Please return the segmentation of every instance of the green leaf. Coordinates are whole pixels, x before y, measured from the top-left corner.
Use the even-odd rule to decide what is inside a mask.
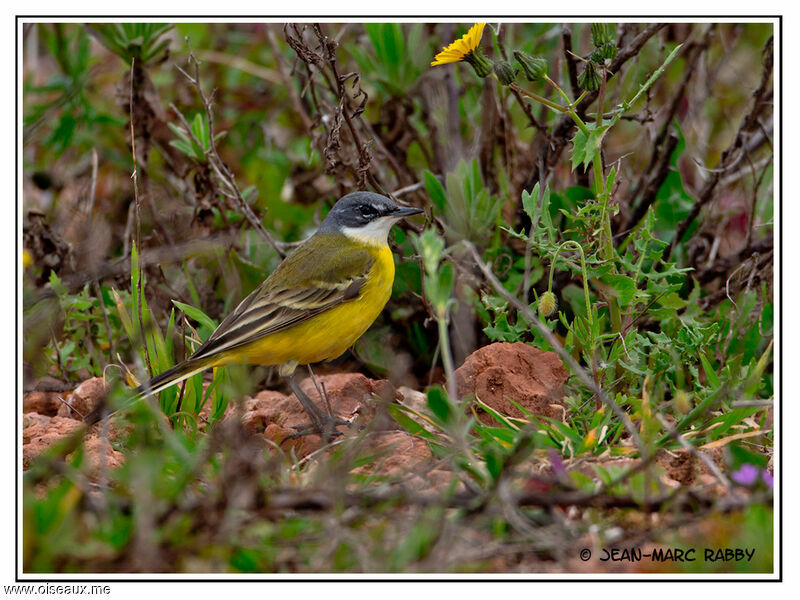
[[[192,124],[192,131],[195,137],[200,143],[202,149],[207,150],[209,146],[209,137],[207,123],[200,113],[197,113]]]
[[[761,381],[761,379],[768,365],[773,345],[773,341],[771,339],[767,347],[752,369],[744,383],[744,393],[748,395],[753,394],[757,391]]]
[[[616,174],[616,167],[612,166],[609,172],[606,182],[606,190],[610,190],[609,191],[613,190]]]
[[[437,177],[431,172],[426,170],[423,174],[425,185],[432,202],[440,211],[444,211],[447,203],[447,195],[444,187]]]
[[[550,209],[550,191],[549,186],[545,186],[544,194],[541,197],[541,218],[547,232],[550,243],[554,244],[557,237],[557,233],[553,225]]]
[[[436,306],[441,310],[445,309],[451,297],[455,278],[455,272],[453,266],[450,262],[444,262],[439,270],[437,284],[436,297],[431,299]]]
[[[589,128],[588,135],[583,130],[579,129],[573,139],[572,166],[572,171],[582,164],[586,167],[591,163],[601,146],[604,137],[611,124],[604,124],[597,128]]]
[[[139,300],[139,290],[140,274],[137,248],[134,242],[131,249],[131,289],[132,311],[132,319],[134,331],[134,339],[138,340],[142,340],[142,333],[140,330],[138,317],[140,313]],[[142,310],[142,321],[144,321],[144,316]],[[144,300],[144,296],[142,293],[142,300]],[[141,286],[144,287],[144,281]]]
[[[445,423],[449,420],[451,413],[451,406],[443,390],[439,387],[433,387],[428,392],[427,397],[428,405],[435,416]]]
[[[201,310],[195,307],[183,303],[173,299],[174,304],[187,315],[213,331],[217,328],[217,323],[209,317]]]
[[[532,193],[525,190],[522,191],[522,200],[523,210],[527,213],[531,220],[534,230],[538,223],[539,217],[539,183],[537,182],[534,186]]]
[[[673,292],[660,297],[657,301],[658,304],[667,308],[679,310],[687,305],[687,301],[682,298],[677,292]]]
[[[169,142],[170,146],[174,147],[182,152],[188,156],[195,157],[194,148],[190,145],[180,140],[173,140]]]
[[[168,126],[172,131],[175,134],[183,140],[187,144],[191,144],[191,139],[182,128],[172,123],[168,123]]]
[[[689,414],[679,421],[675,428],[678,432],[685,432],[689,426],[700,417],[708,414],[711,410],[722,398],[723,392],[728,393],[727,385],[718,387],[692,409]],[[659,447],[670,439],[670,435],[666,434],[659,439],[658,443]]]
[[[628,305],[633,299],[637,290],[636,285],[633,279],[624,275],[608,273],[599,278],[613,289],[613,293],[622,307]]]
[[[49,279],[49,283],[53,292],[59,295],[63,295],[68,293],[68,288],[62,284],[60,279],[54,270],[50,272]]]
[[[386,407],[393,419],[405,429],[408,433],[432,440],[437,439],[434,435],[428,431],[421,425],[411,418],[407,413],[410,409],[398,404],[390,403]]]
[[[708,359],[704,353],[700,353],[699,356],[708,382],[712,388],[718,388],[720,384],[720,381],[715,371],[711,365]]]

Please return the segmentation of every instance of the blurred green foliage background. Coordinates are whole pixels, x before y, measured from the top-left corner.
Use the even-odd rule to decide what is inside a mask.
[[[703,424],[695,443],[728,443],[736,434],[765,427],[759,446],[731,442],[730,468],[760,461],[771,453],[772,343],[772,233],[773,223],[771,23],[613,24],[621,54],[603,92],[604,120],[598,119],[595,99],[575,108],[586,124],[607,123],[674,50],[675,60],[601,138],[602,175],[609,183],[605,205],[591,169],[585,169],[570,119],[488,78],[480,80],[466,64],[429,67],[435,53],[467,31],[469,23],[173,23],[25,23],[23,30],[23,242],[28,262],[23,272],[25,388],[72,386],[115,365],[141,379],[179,361],[275,267],[292,245],[311,234],[337,198],[356,189],[372,189],[426,209],[426,218],[393,231],[397,270],[392,298],[379,320],[342,360],[321,370],[359,371],[428,393],[426,418],[452,445],[438,446],[415,412],[393,411],[406,430],[427,440],[478,488],[495,494],[506,464],[526,448],[556,451],[562,457],[629,455],[631,431],[571,371],[563,422],[545,419],[530,439],[519,423],[494,414],[503,427],[488,427],[464,418],[437,384],[446,384],[448,353],[457,366],[476,349],[499,340],[552,348],[530,316],[485,282],[462,242],[469,242],[494,272],[502,288],[535,314],[540,296],[552,288],[558,298],[558,312],[536,317],[632,418],[648,452],[679,447],[653,415],[668,415],[682,432]],[[74,481],[34,469],[29,490],[27,565],[36,571],[139,568],[129,560],[137,543],[129,510],[157,498],[175,509],[161,523],[167,570],[246,570],[363,569],[344,549],[321,563],[314,553],[325,529],[323,518],[264,519],[224,541],[194,531],[186,499],[203,492],[198,476],[224,487],[226,457],[209,458],[196,416],[210,397],[213,423],[223,416],[228,400],[277,383],[265,369],[219,376],[204,396],[202,374],[191,380],[183,410],[193,417],[179,420],[175,389],[160,400],[176,431],[155,433],[153,414],[135,413],[139,428],[119,446],[141,450],[117,474],[121,502],[97,522],[72,525]],[[485,28],[482,50],[495,60],[519,50],[548,58],[550,76],[573,100],[581,95],[576,76],[593,49],[589,23],[494,23]],[[435,506],[413,528],[391,518],[377,527],[370,516],[346,525],[366,549],[404,540],[371,565],[390,571],[431,566],[436,544],[426,523],[448,520]],[[513,522],[495,514],[477,528],[503,542],[512,539]],[[294,472],[273,466],[257,483],[263,489],[291,483]],[[563,102],[552,86],[518,76],[517,84],[553,102]],[[765,500],[730,521],[765,523],[772,517]],[[626,494],[650,494],[647,478],[627,481]],[[444,569],[488,569],[479,562],[443,565]],[[475,461],[451,458],[466,447],[475,452]],[[575,476],[575,488],[591,490],[596,482]],[[292,547],[291,559],[263,547]],[[88,538],[93,544],[74,554],[71,545]],[[203,545],[197,564],[185,558]],[[757,541],[771,547],[771,530]],[[81,469],[79,454],[69,468]]]

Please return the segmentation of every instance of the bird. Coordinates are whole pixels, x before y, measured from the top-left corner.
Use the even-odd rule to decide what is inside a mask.
[[[130,403],[155,394],[208,368],[237,364],[276,366],[289,383],[311,420],[311,430],[328,436],[342,422],[324,413],[299,387],[294,377],[297,366],[333,360],[342,355],[376,320],[391,295],[395,273],[394,260],[388,241],[390,229],[402,219],[425,211],[419,208],[400,206],[390,198],[373,192],[357,191],[344,196],[336,202],[315,233],[287,255],[277,268],[224,319],[211,335],[191,356],[136,388]],[[91,424],[104,418],[105,407],[99,406],[84,419]]]

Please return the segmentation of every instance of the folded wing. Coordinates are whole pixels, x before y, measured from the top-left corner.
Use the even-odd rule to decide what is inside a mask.
[[[206,342],[193,354],[192,359],[201,359],[236,349],[303,322],[344,302],[350,301],[358,297],[374,261],[368,251],[358,247],[336,247],[335,256],[330,256],[330,246],[325,244],[327,257],[321,261],[319,244],[312,238],[286,259],[271,276],[242,302],[220,325]],[[320,268],[319,263],[324,263],[326,267]]]

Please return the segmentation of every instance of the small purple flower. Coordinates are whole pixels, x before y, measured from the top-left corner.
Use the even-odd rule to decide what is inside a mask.
[[[738,484],[744,486],[752,486],[758,479],[760,473],[760,469],[754,465],[748,463],[742,465],[739,469],[731,473],[731,479]]]
[[[561,457],[554,449],[548,449],[548,456],[551,463],[552,470],[557,479],[562,480],[568,477],[568,473]]]
[[[774,479],[772,474],[765,468],[762,472],[762,479],[764,483],[769,489],[773,489]]]

